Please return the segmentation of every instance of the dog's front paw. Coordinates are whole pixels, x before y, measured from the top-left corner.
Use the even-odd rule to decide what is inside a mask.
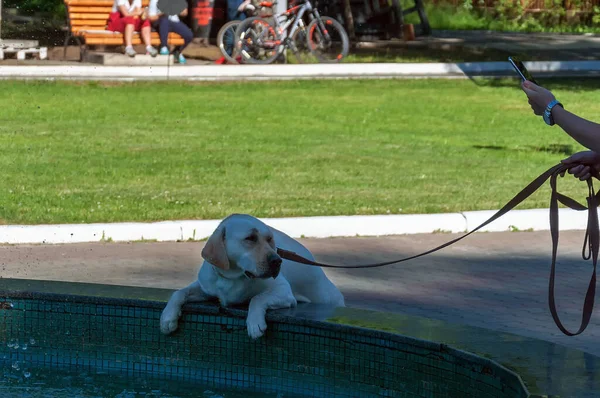
[[[248,317],[247,321],[247,325],[248,335],[253,339],[257,339],[263,336],[267,328],[265,317],[255,316],[251,317]]]
[[[160,329],[162,333],[167,335],[172,333],[177,330],[178,326],[178,320],[180,315],[180,311],[173,311],[166,307],[161,315],[160,322]]]

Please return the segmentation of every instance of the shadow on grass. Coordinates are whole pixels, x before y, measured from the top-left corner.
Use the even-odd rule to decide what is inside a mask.
[[[421,62],[444,63],[485,62],[498,61],[505,61],[511,53],[501,50],[488,48],[461,46],[397,46],[393,43],[389,43],[378,48],[369,48],[353,47],[346,62],[372,63],[398,63]]]
[[[574,149],[572,145],[564,144],[551,144],[547,145],[541,146],[526,145],[522,147],[515,147],[511,148],[506,146],[492,145],[473,145],[473,148],[477,149],[494,150],[503,150],[527,152],[539,152],[569,156],[574,153]]]
[[[600,80],[596,77],[554,77],[548,76],[541,78],[537,78],[539,84],[550,90],[567,90],[576,92],[581,91],[581,92],[594,91],[600,89]],[[469,76],[469,79],[479,87],[487,87],[510,88],[517,90],[521,90],[519,81],[516,77],[508,76],[505,78],[500,78],[492,79],[475,76]]]

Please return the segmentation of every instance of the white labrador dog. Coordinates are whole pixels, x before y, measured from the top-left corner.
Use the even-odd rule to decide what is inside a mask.
[[[249,336],[254,339],[261,337],[267,328],[265,318],[267,309],[293,308],[299,302],[326,304],[341,307],[345,306],[343,295],[327,277],[321,268],[283,260],[276,252],[277,247],[294,252],[306,258],[315,261],[310,251],[297,241],[280,231],[268,226],[256,218],[248,215],[234,214],[223,220],[208,240],[202,251],[203,262],[196,281],[184,288],[173,293],[161,315],[160,326],[161,332],[168,335],[177,329],[182,307],[186,302],[198,302],[217,298],[223,306],[250,302],[246,324]]]

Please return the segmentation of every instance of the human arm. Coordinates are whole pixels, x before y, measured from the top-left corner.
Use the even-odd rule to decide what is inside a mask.
[[[148,18],[151,22],[155,22],[157,20],[163,15],[161,11],[158,8],[158,0],[150,0],[148,10]]]
[[[244,12],[248,6],[253,7],[252,3],[251,5],[251,0],[244,0],[238,7],[238,11],[240,12]]]
[[[554,106],[551,113],[555,123],[574,139],[582,145],[595,152],[600,154],[600,124],[595,123],[580,117],[566,110],[560,106]],[[526,80],[522,85],[523,90],[529,99],[529,103],[537,116],[542,115],[547,105],[555,99],[554,95],[548,90],[542,87],[536,85]]]
[[[568,111],[561,107],[558,106],[553,108],[552,115],[556,124],[558,125],[573,138],[582,145],[597,153],[600,153],[600,124],[595,123],[580,117]]]
[[[154,22],[158,20],[164,14],[160,13],[154,14],[149,13],[148,15],[148,19],[152,22]]]
[[[129,12],[128,6],[120,5],[119,4],[118,9],[122,16],[126,17],[130,16],[134,16],[134,14]]]
[[[117,0],[117,8],[121,15],[125,17],[134,16],[139,16],[142,14],[141,1],[135,1],[132,8],[127,0]]]
[[[142,17],[142,16],[144,13],[144,7],[143,9],[141,0],[134,0],[133,5],[132,15],[138,17]]]

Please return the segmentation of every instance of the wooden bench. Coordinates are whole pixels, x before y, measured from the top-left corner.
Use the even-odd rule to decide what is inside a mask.
[[[64,44],[64,58],[66,58],[67,47],[71,38],[74,38],[80,48],[80,59],[84,60],[89,46],[101,45],[104,46],[120,46],[124,45],[124,39],[123,34],[106,30],[109,15],[112,11],[114,0],[64,0],[67,10],[68,29]],[[169,33],[169,45],[181,45],[185,42],[182,37],[174,33]],[[160,46],[160,39],[157,32],[152,32],[151,40],[153,46]],[[143,44],[139,32],[135,32],[132,41],[133,45]],[[142,0],[143,7],[147,7],[150,0]]]

